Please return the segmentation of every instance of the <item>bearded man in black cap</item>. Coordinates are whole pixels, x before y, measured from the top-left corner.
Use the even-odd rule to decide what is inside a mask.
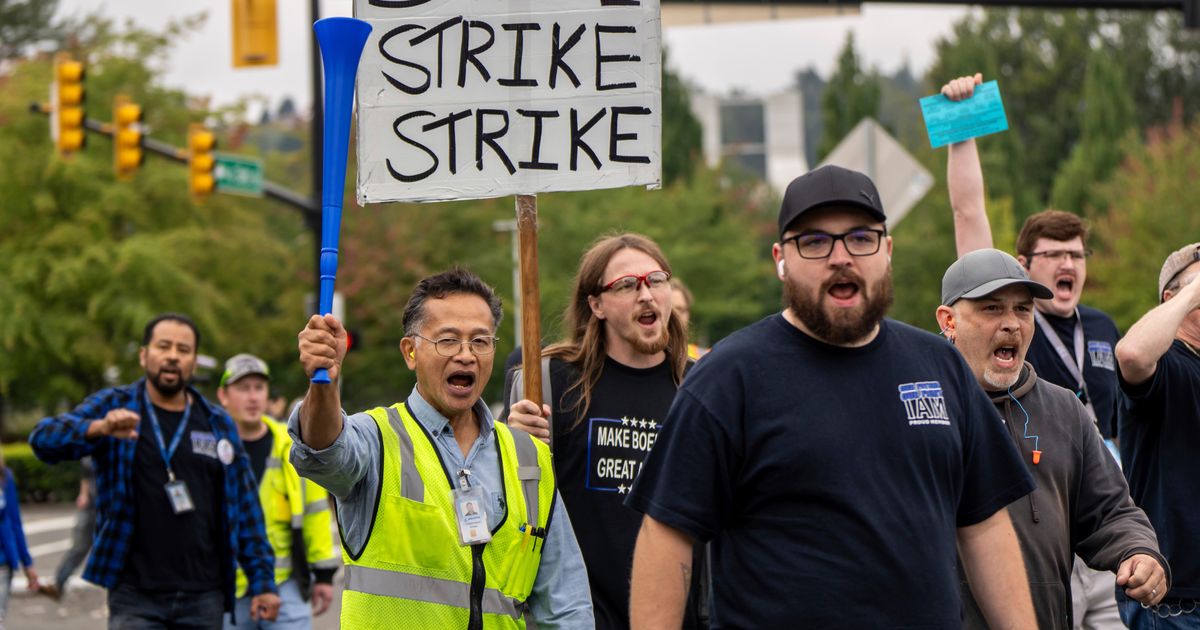
[[[786,191],[779,217],[779,241],[771,247],[786,309],[726,338],[686,378],[627,501],[645,515],[634,557],[631,610],[635,628],[679,627],[694,541],[712,541],[713,609],[715,627],[892,627],[957,628],[962,625],[955,554],[958,547],[976,597],[993,628],[1031,628],[1035,622],[1021,555],[1005,506],[1032,491],[1033,484],[994,409],[960,355],[940,338],[884,317],[892,301],[890,266],[892,247],[877,189],[866,175],[828,165],[794,180]]]

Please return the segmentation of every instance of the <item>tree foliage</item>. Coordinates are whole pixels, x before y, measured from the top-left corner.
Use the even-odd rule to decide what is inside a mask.
[[[1095,50],[1089,60],[1084,85],[1084,101],[1079,142],[1074,147],[1054,180],[1051,202],[1054,207],[1072,209],[1077,211],[1097,207],[1098,198],[1094,184],[1105,180],[1120,162],[1124,152],[1123,141],[1133,129],[1135,106],[1127,88],[1122,67],[1109,61],[1103,52]]]
[[[1085,83],[1091,76],[1095,82],[1124,80],[1128,97],[1136,106],[1133,123],[1139,130],[1169,122],[1178,97],[1183,101],[1189,121],[1200,108],[1200,41],[1185,30],[1177,12],[1134,12],[1019,10],[991,10],[970,14],[954,26],[952,35],[939,42],[937,59],[930,69],[927,87],[932,91],[951,78],[981,72],[986,80],[998,79],[1009,121],[1010,131],[981,141],[989,190],[997,197],[1012,197],[1018,221],[1044,208],[1050,199],[1056,176],[1083,136],[1089,110],[1126,98],[1125,94],[1103,94],[1096,103],[1087,94]],[[1123,105],[1114,105],[1115,120],[1122,120]]]
[[[818,161],[823,160],[852,129],[865,117],[877,117],[881,98],[881,89],[879,79],[874,73],[868,73],[862,68],[855,46],[853,32],[849,32],[839,57],[836,70],[825,87],[822,98],[822,111],[824,123],[821,142],[817,151]]]
[[[1157,281],[1162,264],[1168,254],[1188,243],[1200,241],[1200,214],[1195,209],[1200,170],[1200,124],[1194,124],[1188,129],[1176,124],[1153,132],[1145,143],[1126,142],[1128,154],[1122,165],[1100,189],[1100,208],[1092,213],[1093,229],[1090,242],[1097,254],[1089,263],[1087,290],[1089,303],[1107,312],[1122,330],[1126,330],[1146,312],[1157,305]]]
[[[61,32],[53,22],[53,17],[58,7],[58,0],[0,0],[0,60],[11,59],[21,54],[25,48]]]
[[[203,333],[202,351],[220,359],[242,350],[277,357],[294,344],[294,312],[302,307],[294,279],[297,264],[286,242],[266,230],[271,210],[264,212],[252,201],[217,195],[201,207],[189,200],[184,167],[150,155],[133,183],[114,182],[109,140],[91,133],[87,150],[64,161],[51,148],[46,117],[30,114],[27,104],[43,99],[52,72],[50,59],[35,59],[17,63],[0,93],[0,196],[6,201],[0,205],[0,260],[4,261],[0,300],[0,393],[17,406],[76,401],[111,378],[129,381],[138,374],[136,350],[144,323],[160,311],[183,311],[195,317]],[[185,95],[156,85],[157,71],[142,60],[164,58],[169,42],[199,23],[194,19],[173,24],[161,35],[98,21],[73,53],[87,64],[88,118],[107,120],[111,115],[111,101],[116,92],[127,94],[144,106],[146,124],[156,137],[181,146],[188,122],[219,114],[187,108]]]

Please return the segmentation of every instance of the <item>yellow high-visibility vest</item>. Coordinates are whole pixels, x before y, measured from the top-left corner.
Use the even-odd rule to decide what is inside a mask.
[[[382,477],[373,521],[366,542],[356,557],[343,548],[346,570],[341,612],[342,628],[524,628],[523,609],[534,585],[555,495],[555,483],[549,447],[525,433],[497,422],[494,426],[502,476],[506,513],[486,545],[460,546],[451,494],[454,484],[428,434],[402,403],[386,408],[377,408],[366,412],[376,421],[382,441]]]
[[[293,530],[300,530],[303,536],[308,566],[314,569],[326,568],[337,569],[338,559],[333,543],[332,523],[327,491],[310,480],[301,478],[288,460],[292,442],[285,425],[264,415],[263,420],[273,437],[273,445],[259,484],[259,495],[264,517],[267,538],[275,554],[275,582],[279,585],[292,575],[292,558]],[[248,582],[244,572],[238,567],[236,589],[237,597],[243,597],[246,593]]]

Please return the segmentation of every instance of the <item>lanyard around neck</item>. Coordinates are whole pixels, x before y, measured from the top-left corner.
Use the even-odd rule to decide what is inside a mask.
[[[171,460],[186,430],[192,406],[188,403],[185,393],[185,409],[178,426],[169,445],[165,444],[161,428],[154,407],[146,391],[145,395],[145,408],[162,457],[166,465],[169,481],[176,481],[171,464]]]
[[[1063,364],[1077,382],[1077,395],[1082,394],[1086,400],[1085,405],[1094,422],[1096,419],[1096,414],[1082,373],[1084,365],[1084,335],[1081,317],[1077,308],[1074,312],[1075,321],[1073,338],[1074,356],[1070,353],[1054,328],[1040,311],[1034,309],[1035,320],[1050,343]]]

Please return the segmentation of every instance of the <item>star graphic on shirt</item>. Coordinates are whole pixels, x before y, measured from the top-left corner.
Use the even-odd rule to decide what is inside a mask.
[[[649,421],[649,428],[652,429],[657,429],[658,426],[654,420]]]
[[[644,428],[647,426],[647,422],[644,420],[639,420],[639,426],[640,428]]]
[[[626,493],[627,487],[623,484],[618,486],[619,495],[620,494],[624,494]]]
[[[621,417],[621,422],[623,426],[628,426],[629,422],[630,422],[629,418],[625,417]]]

